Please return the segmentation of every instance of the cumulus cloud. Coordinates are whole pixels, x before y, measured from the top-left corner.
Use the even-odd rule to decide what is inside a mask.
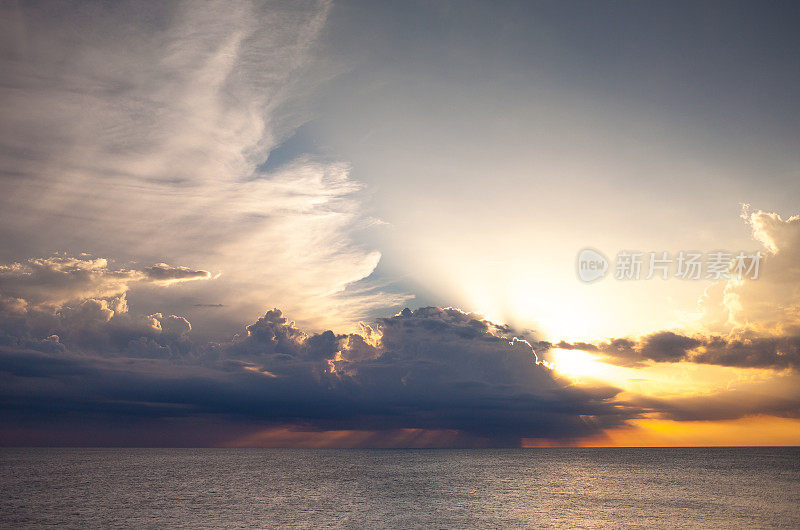
[[[510,335],[508,329],[459,310],[432,307],[405,311],[362,328],[363,333],[305,333],[274,308],[229,342],[198,345],[189,340],[190,324],[181,317],[157,315],[135,317],[110,305],[87,301],[58,315],[59,319],[69,319],[68,331],[30,327],[27,340],[0,347],[0,377],[5,382],[1,403],[14,403],[13,414],[27,424],[58,422],[78,410],[97,417],[116,416],[122,402],[128,415],[138,421],[180,417],[188,421],[223,418],[241,432],[244,425],[253,432],[224,441],[229,445],[270,444],[287,433],[350,433],[339,437],[376,445],[518,445],[522,438],[578,438],[621,423],[636,413],[629,407],[620,407],[613,402],[618,391],[611,388],[575,388],[538,361],[531,345]],[[58,400],[64,408],[39,409],[43,400]],[[311,437],[322,441],[331,434],[317,434]],[[76,395],[74,384],[86,390]],[[13,430],[7,423],[1,429]]]
[[[164,313],[139,314],[128,309],[127,294],[138,285],[168,285],[172,279],[208,278],[207,272],[162,264],[140,269],[112,269],[104,260],[61,256],[5,266],[8,292],[0,290],[0,375],[4,385],[2,401],[12,422],[0,426],[7,440],[22,436],[15,426],[41,430],[40,440],[59,443],[47,424],[69,430],[74,414],[87,415],[89,424],[106,428],[102,439],[114,444],[141,438],[126,438],[117,422],[122,413],[142,432],[152,432],[155,440],[167,430],[176,433],[169,443],[240,445],[296,445],[453,446],[516,445],[529,438],[572,439],[595,434],[645,414],[680,420],[725,419],[760,413],[790,416],[799,412],[789,375],[780,389],[742,385],[691,398],[668,399],[626,395],[611,387],[575,386],[538,361],[538,353],[553,347],[588,350],[618,365],[640,366],[653,362],[689,362],[760,368],[796,368],[800,359],[800,339],[780,336],[747,337],[659,332],[636,339],[624,338],[589,344],[530,342],[516,337],[512,328],[454,308],[423,307],[361,325],[356,333],[305,332],[278,309],[271,309],[229,341],[193,342],[191,322],[183,316]],[[26,290],[25,274],[42,278],[61,273],[64,286],[49,300],[38,289]],[[231,436],[203,438],[187,427],[218,421]]]
[[[122,295],[105,299],[89,298],[65,303],[56,309],[49,307],[0,308],[0,344],[10,347],[83,355],[103,355],[110,356],[131,355],[135,357],[175,358],[190,353],[192,347],[189,341],[190,323],[183,317],[158,313],[147,315],[129,312],[126,297]]]
[[[185,317],[157,313],[146,315],[130,314],[126,297],[131,287],[150,284],[163,286],[176,282],[210,278],[210,273],[183,267],[171,267],[163,263],[141,270],[130,268],[112,268],[106,259],[81,256],[58,255],[47,258],[39,258],[0,266],[0,344],[17,348],[42,349],[49,352],[68,352],[116,354],[131,353],[138,356],[173,357],[190,351],[188,339],[191,326]]]
[[[754,238],[764,246],[764,257],[758,280],[743,279],[720,282],[710,287],[701,301],[703,316],[701,324],[713,332],[725,331],[738,336],[775,336],[800,335],[800,262],[800,216],[795,215],[783,220],[780,215],[759,210],[751,212],[746,205],[742,215],[750,227]]]

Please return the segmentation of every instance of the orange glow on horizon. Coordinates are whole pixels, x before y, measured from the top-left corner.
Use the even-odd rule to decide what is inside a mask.
[[[642,419],[629,421],[629,426],[606,430],[603,434],[590,438],[574,440],[569,443],[550,443],[538,440],[525,440],[522,446],[529,447],[566,445],[584,447],[632,447],[731,446],[800,446],[800,419],[769,416],[755,416],[731,420],[705,421],[681,421],[654,419]]]
[[[754,416],[732,420],[710,421],[680,421],[656,419],[644,419],[632,420],[625,426],[607,430],[593,437],[565,439],[522,438],[520,446],[524,448],[549,447],[654,447],[755,446],[800,446],[800,419],[769,416]],[[454,430],[436,429],[397,429],[386,431],[348,430],[308,431],[294,426],[271,427],[222,444],[223,447],[280,448],[417,448],[493,447],[491,439],[474,437]]]

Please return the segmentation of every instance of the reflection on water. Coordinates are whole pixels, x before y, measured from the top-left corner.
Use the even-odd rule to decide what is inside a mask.
[[[187,527],[355,526],[360,527],[570,527],[579,526],[760,527],[771,526],[800,527],[800,448],[746,448],[590,449],[562,448],[506,450],[319,450],[261,449],[0,449],[0,527],[39,526],[60,523],[70,526]]]

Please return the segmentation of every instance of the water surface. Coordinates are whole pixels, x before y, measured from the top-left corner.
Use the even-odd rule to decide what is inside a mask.
[[[732,448],[443,450],[174,449],[86,449],[0,448],[0,527],[36,527],[59,524],[75,527],[352,527],[435,528],[504,527],[800,527],[800,448]]]

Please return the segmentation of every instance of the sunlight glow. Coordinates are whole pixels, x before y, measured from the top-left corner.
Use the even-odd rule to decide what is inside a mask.
[[[610,375],[609,370],[613,370],[613,367],[598,361],[596,356],[586,352],[578,350],[568,350],[555,348],[551,352],[551,359],[550,364],[553,369],[563,375],[573,379],[582,379],[586,378],[597,379],[605,379]]]

